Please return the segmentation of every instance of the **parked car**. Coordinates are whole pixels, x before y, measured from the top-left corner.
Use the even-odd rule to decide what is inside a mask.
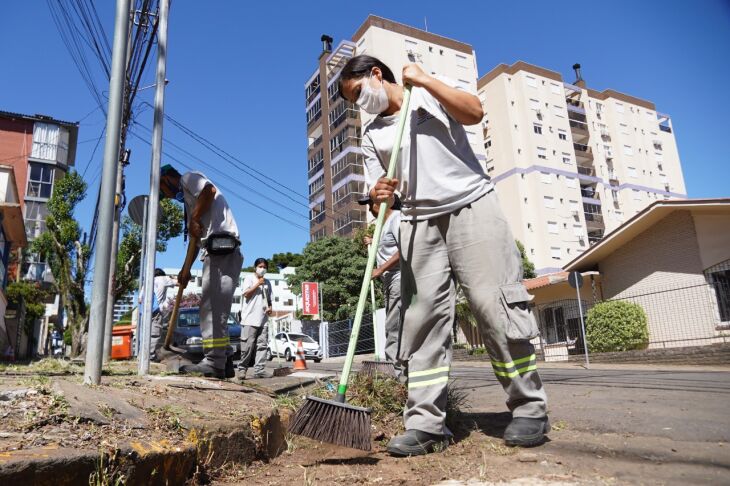
[[[270,340],[267,353],[267,357],[270,361],[276,356],[283,357],[288,361],[293,361],[296,357],[298,342],[301,339],[305,357],[305,359],[311,359],[318,364],[322,359],[322,351],[320,345],[308,335],[293,333],[280,333]]]
[[[173,335],[173,346],[186,350],[190,354],[202,356],[204,354],[201,334],[199,308],[197,307],[180,309],[177,321],[177,325]],[[229,354],[233,354],[233,360],[240,359],[240,345],[241,327],[235,316],[231,313],[228,320],[229,346]]]

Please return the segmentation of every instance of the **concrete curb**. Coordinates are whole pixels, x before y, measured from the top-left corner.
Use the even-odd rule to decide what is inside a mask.
[[[173,445],[164,440],[150,443],[132,442],[115,450],[72,450],[49,447],[0,453],[0,484],[71,486],[88,483],[91,475],[100,473],[110,479],[115,479],[123,476],[125,486],[184,484],[196,475],[203,477],[211,471],[228,463],[249,464],[255,459],[271,459],[286,449],[285,424],[277,409],[272,409],[267,413],[252,417],[250,423],[220,423],[214,428],[191,430],[182,445]]]

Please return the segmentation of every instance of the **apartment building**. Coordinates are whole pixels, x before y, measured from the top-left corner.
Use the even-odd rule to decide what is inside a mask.
[[[371,115],[359,111],[357,107],[341,98],[338,89],[339,71],[350,58],[359,54],[367,54],[377,57],[390,67],[399,82],[403,66],[410,62],[420,62],[428,73],[449,77],[462,89],[476,93],[477,69],[474,51],[471,45],[379,17],[370,15],[354,34],[351,40],[343,40],[333,50],[330,36],[322,36],[323,50],[319,58],[318,67],[305,83],[305,107],[308,143],[308,175],[310,218],[310,236],[313,241],[327,235],[351,236],[357,228],[364,226],[369,218],[367,213],[356,201],[365,190],[365,170],[360,145],[362,131],[372,119]],[[467,127],[467,134],[478,157],[484,159],[482,132],[478,126]]]
[[[272,292],[272,310],[275,316],[280,316],[296,312],[299,304],[298,297],[292,292],[286,280],[287,275],[295,274],[296,269],[292,267],[287,267],[277,272],[270,272],[266,274],[265,278],[271,282]],[[183,294],[191,294],[202,295],[202,269],[193,269],[191,272],[191,279]],[[248,275],[253,275],[253,272],[241,272],[238,286],[235,290],[231,312],[236,314],[241,310],[242,304],[243,282]],[[164,270],[167,275],[178,275],[180,268],[165,268]],[[174,297],[177,292],[177,286],[168,292],[168,296]]]
[[[63,121],[44,115],[29,115],[0,111],[0,163],[12,166],[17,180],[18,193],[24,216],[27,239],[31,241],[45,231],[45,219],[47,215],[47,202],[51,196],[54,182],[63,177],[68,169],[74,165],[78,132],[78,123]],[[23,277],[30,280],[43,281],[51,277],[44,264],[31,256],[22,269]]]
[[[118,299],[115,303],[113,307],[113,315],[112,322],[115,323],[119,322],[123,316],[134,309],[136,307],[136,303],[134,297],[134,292],[130,292]]]
[[[670,116],[657,111],[654,103],[609,89],[601,91],[588,88],[582,78],[579,65],[575,64],[576,82],[566,83],[558,72],[518,61],[510,66],[502,63],[478,80],[478,93],[486,115],[482,123],[487,170],[496,185],[501,204],[516,238],[523,242],[528,256],[535,264],[538,275],[556,271],[657,199],[686,198],[686,190]]]

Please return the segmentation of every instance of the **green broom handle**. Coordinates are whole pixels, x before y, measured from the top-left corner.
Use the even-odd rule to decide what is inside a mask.
[[[373,333],[374,343],[374,349],[375,347],[374,355],[375,361],[379,361],[378,349],[379,349],[378,335],[376,323],[376,304],[375,297],[374,280],[371,280],[370,287],[370,295],[372,314]]]
[[[347,354],[339,384],[336,401],[344,403],[348,384],[349,376],[351,370],[362,320],[369,287],[371,282],[377,247],[380,241],[384,220],[388,207],[387,201],[380,204],[379,213],[376,222],[364,276],[359,297],[358,304],[349,342]],[[408,117],[411,92],[411,86],[404,86],[403,97],[394,145],[392,150],[386,177],[390,179],[394,177],[406,121]]]

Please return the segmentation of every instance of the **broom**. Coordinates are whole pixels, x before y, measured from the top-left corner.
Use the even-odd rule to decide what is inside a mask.
[[[276,339],[276,334],[272,327],[272,320],[269,316],[269,340],[274,342],[277,365],[273,372],[273,376],[276,377],[286,376],[292,373],[291,367],[282,367],[280,354],[279,353],[278,342]]]
[[[178,281],[178,292],[175,299],[172,312],[170,318],[164,345],[164,348],[175,352],[181,354],[185,353],[185,350],[171,346],[178,318],[180,302],[181,302],[185,288]],[[191,236],[182,270],[185,271],[185,270],[189,271],[199,250],[198,247],[198,238],[193,237]]]
[[[349,376],[353,361],[368,292],[371,281],[377,246],[379,242],[388,205],[382,202],[374,231],[371,250],[368,255],[368,260],[361,288],[355,317],[348,346],[348,350],[335,400],[327,400],[309,396],[294,417],[290,429],[291,433],[334,444],[368,451],[371,450],[371,409],[353,406],[345,403]],[[409,110],[411,87],[405,86],[394,146],[392,151],[386,176],[390,179],[394,176],[406,120]]]
[[[366,376],[375,376],[379,374],[396,377],[396,375],[394,363],[387,360],[380,360],[378,352],[379,346],[378,335],[376,323],[376,305],[374,287],[374,282],[371,281],[370,289],[370,293],[372,313],[373,329],[375,353],[374,354],[374,361],[363,361],[361,368],[358,374]]]

